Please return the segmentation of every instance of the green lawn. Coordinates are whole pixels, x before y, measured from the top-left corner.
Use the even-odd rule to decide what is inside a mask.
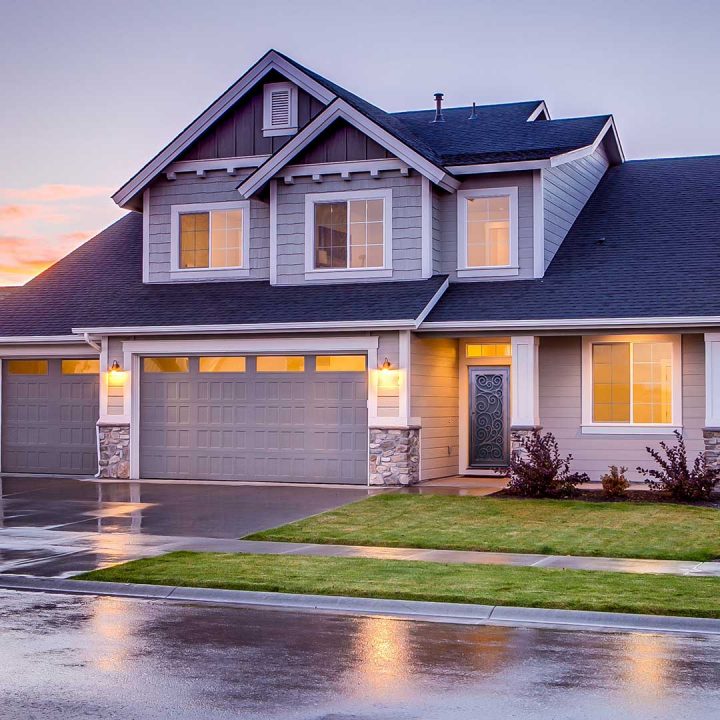
[[[688,577],[514,567],[349,558],[330,558],[275,555],[175,552],[163,556],[139,560],[82,575],[79,579],[263,591],[472,603],[482,604],[707,617],[720,617],[720,578]]]
[[[610,503],[563,500],[524,500],[432,495],[388,495],[377,496],[282,527],[253,534],[248,539],[317,543],[451,549],[571,555],[672,559],[705,561],[720,557],[720,511],[711,508],[659,503]]]

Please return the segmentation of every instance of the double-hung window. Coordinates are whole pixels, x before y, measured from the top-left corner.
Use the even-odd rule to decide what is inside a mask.
[[[198,204],[173,206],[171,219],[172,263],[174,271],[205,277],[211,277],[219,271],[235,271],[247,269],[248,202],[229,202],[231,203]]]
[[[390,269],[390,244],[391,190],[366,191],[310,194],[306,196],[306,272],[330,273],[334,272],[347,273],[352,276],[371,274]]]
[[[667,429],[681,424],[680,411],[681,364],[680,351],[680,338],[676,336],[651,336],[615,337],[610,336],[599,338],[585,338],[584,352],[584,425],[599,427],[625,426],[649,429]]]
[[[507,275],[518,274],[518,187],[464,190],[458,192],[458,272],[459,276]]]

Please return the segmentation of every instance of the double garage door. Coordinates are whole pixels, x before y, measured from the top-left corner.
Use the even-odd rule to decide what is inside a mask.
[[[99,363],[97,359],[52,358],[4,360],[2,364],[2,444],[0,452],[0,465],[4,473],[44,473],[93,475],[97,472],[96,424],[99,412]]]
[[[365,356],[278,356],[141,357],[139,452],[141,477],[261,481],[320,482],[363,484],[367,483],[367,377]]]

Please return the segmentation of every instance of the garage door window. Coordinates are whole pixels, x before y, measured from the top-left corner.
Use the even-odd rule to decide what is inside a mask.
[[[7,363],[7,369],[10,375],[48,375],[48,360],[9,360]]]
[[[239,356],[226,356],[222,357],[199,357],[199,371],[202,373],[242,373],[246,371],[246,358]]]
[[[99,359],[63,359],[61,364],[63,376],[65,375],[99,374]]]
[[[304,372],[304,357],[300,356],[257,356],[256,365],[257,372],[266,372],[270,373],[281,372]]]
[[[316,356],[316,372],[362,372],[366,370],[365,355],[331,355],[329,356]]]
[[[146,357],[143,361],[143,367],[145,372],[150,373],[187,373],[189,370],[189,358],[185,357]]]

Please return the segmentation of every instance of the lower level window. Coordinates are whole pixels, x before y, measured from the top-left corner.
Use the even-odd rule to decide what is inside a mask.
[[[304,372],[304,356],[258,356],[256,359],[256,368],[257,372]]]
[[[316,356],[316,372],[364,372],[366,368],[365,355],[334,355]]]
[[[669,424],[673,423],[673,342],[640,342],[631,341],[627,342],[592,342],[592,421],[598,423]]]
[[[63,359],[61,364],[62,374],[65,375],[90,374],[94,375],[99,374],[100,364],[98,359]]]
[[[10,375],[48,375],[48,360],[7,360],[7,370]]]
[[[243,266],[243,226],[244,218],[242,209],[212,210],[201,212],[181,212],[179,215],[180,269],[236,268]]]
[[[143,368],[146,373],[187,373],[189,370],[189,357],[147,357],[143,359]]]

